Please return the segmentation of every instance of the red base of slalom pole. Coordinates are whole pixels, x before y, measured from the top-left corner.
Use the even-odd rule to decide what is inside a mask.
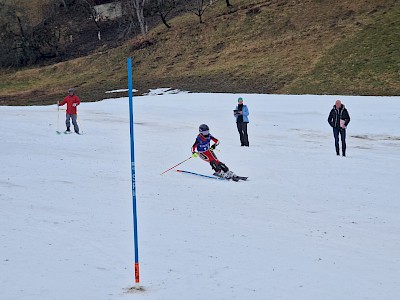
[[[138,283],[140,282],[139,269],[139,263],[135,263],[134,265],[135,273],[135,282]]]

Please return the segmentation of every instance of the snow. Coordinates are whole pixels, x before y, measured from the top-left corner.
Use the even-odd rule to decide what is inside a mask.
[[[160,88],[156,89],[150,89],[149,92],[144,94],[146,96],[156,96],[161,95],[174,94],[181,93],[179,94],[186,93],[190,93],[187,91],[182,91],[178,89],[166,88]]]
[[[183,93],[190,93],[187,91],[182,91],[178,89],[166,88],[160,88],[156,89],[150,89],[148,93],[142,94],[147,96],[148,95],[152,96],[161,95]],[[115,90],[107,91],[104,93],[108,94],[111,93],[115,93],[128,92],[128,89],[117,89]],[[134,89],[133,88],[133,92],[138,92],[138,90]]]
[[[400,97],[370,97],[257,95],[169,93],[163,95],[135,97],[135,146],[140,268],[140,286],[134,283],[134,261],[128,99],[122,98],[81,104],[78,109],[82,135],[56,135],[56,129],[64,130],[64,111],[58,112],[56,106],[1,107],[0,241],[0,299],[172,299],[176,300],[285,299],[375,299],[400,300],[400,203],[398,193],[400,170]],[[189,156],[200,123],[208,124],[213,135],[221,140],[217,156],[239,175],[250,176],[247,182],[229,182],[204,178],[172,171],[159,174]],[[348,109],[351,117],[347,133],[348,157],[339,157],[335,154],[332,131],[326,119],[336,99],[341,99]],[[249,137],[250,147],[241,147],[232,114],[238,96],[242,96],[250,111]],[[210,166],[195,157],[178,168],[211,175]]]
[[[112,93],[118,93],[127,92],[130,90],[126,89],[117,89],[115,90],[108,91],[104,92],[107,94]],[[138,90],[133,89],[133,92],[137,92]]]

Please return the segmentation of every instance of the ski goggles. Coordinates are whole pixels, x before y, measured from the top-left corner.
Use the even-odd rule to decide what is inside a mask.
[[[199,132],[203,135],[208,135],[209,134],[209,130],[204,130],[206,131],[201,131]]]

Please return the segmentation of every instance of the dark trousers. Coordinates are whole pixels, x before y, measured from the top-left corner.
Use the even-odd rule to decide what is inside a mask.
[[[237,128],[240,136],[241,146],[249,146],[249,143],[247,131],[247,124],[249,123],[243,122],[237,122]]]
[[[74,128],[75,132],[79,132],[79,127],[77,121],[77,114],[68,114],[67,112],[66,117],[66,126],[68,130],[70,127],[70,119],[72,119],[72,121]]]
[[[333,129],[333,133],[335,141],[335,146],[337,155],[339,155],[340,150],[339,147],[339,133],[341,137],[342,147],[342,152],[343,156],[345,156],[346,150],[346,141],[345,143],[346,135],[346,129],[334,127]]]

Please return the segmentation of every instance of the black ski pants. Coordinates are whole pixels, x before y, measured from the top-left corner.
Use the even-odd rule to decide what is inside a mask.
[[[247,129],[247,122],[237,122],[237,128],[240,136],[241,146],[249,146],[249,143]]]

